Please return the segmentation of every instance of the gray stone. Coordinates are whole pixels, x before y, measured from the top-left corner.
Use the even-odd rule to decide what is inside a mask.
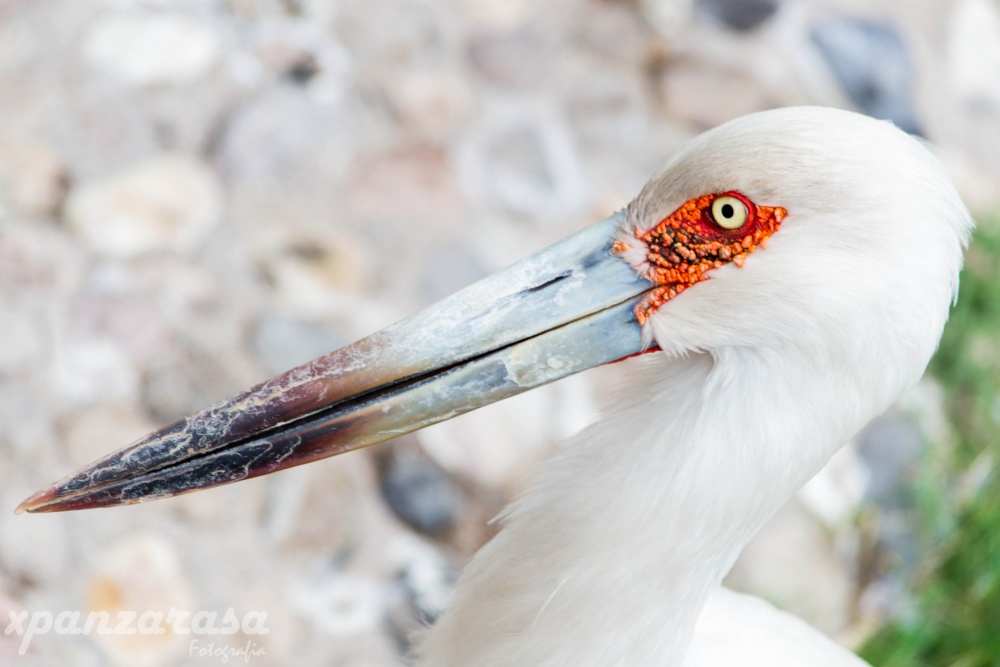
[[[409,449],[397,444],[391,454],[381,457],[379,468],[382,496],[398,518],[418,532],[433,536],[441,535],[451,527],[462,508],[462,499],[458,488],[445,471],[432,461],[416,452],[411,441]]]
[[[699,11],[737,31],[747,31],[755,29],[765,22],[777,11],[779,4],[778,0],[698,0],[696,6]]]
[[[870,479],[866,494],[868,499],[886,509],[900,509],[909,505],[911,501],[909,492],[923,451],[923,441],[920,431],[913,422],[898,412],[890,412],[875,419],[860,435],[858,453],[870,471]]]
[[[904,131],[914,134],[921,134],[911,98],[914,74],[909,54],[899,32],[890,24],[842,17],[823,20],[814,24],[810,31],[810,37],[830,67],[849,99],[863,112],[877,118],[891,120]]]
[[[340,115],[335,105],[319,104],[307,90],[287,84],[280,84],[264,90],[231,111],[231,115],[221,129],[221,138],[218,143],[219,164],[224,175],[239,182],[247,182],[253,186],[260,182],[283,180],[298,175],[303,169],[316,167],[312,161],[326,142],[341,139]],[[328,179],[333,175],[328,172],[323,176]]]

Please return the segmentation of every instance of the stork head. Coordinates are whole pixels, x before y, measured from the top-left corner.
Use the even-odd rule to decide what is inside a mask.
[[[881,391],[882,409],[920,376],[937,346],[950,306],[956,296],[963,252],[972,229],[972,220],[940,162],[923,143],[886,122],[839,110],[811,107],[774,110],[742,117],[698,137],[645,186],[627,210],[626,224],[617,241],[621,254],[637,271],[655,281],[678,259],[687,271],[691,263],[662,243],[677,240],[676,221],[694,220],[701,236],[719,244],[691,275],[697,286],[676,298],[676,280],[647,296],[642,307],[650,310],[644,333],[670,355],[699,350],[718,352],[740,349],[773,352],[776,360],[798,352],[818,364],[824,361],[853,369]]]
[[[792,108],[758,113],[735,120],[698,137],[647,184],[628,208],[370,337],[297,368],[154,433],[25,500],[19,510],[54,511],[134,503],[257,476],[389,439],[594,366],[661,348],[668,358],[698,350],[719,356],[750,353],[780,364],[791,358],[810,360],[819,372],[834,365],[853,369],[882,409],[920,375],[936,346],[953,297],[972,221],[942,167],[924,145],[885,122],[842,111],[818,108]]]

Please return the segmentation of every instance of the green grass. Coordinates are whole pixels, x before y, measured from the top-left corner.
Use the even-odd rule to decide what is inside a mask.
[[[877,632],[860,651],[863,657],[877,667],[1000,667],[1000,473],[996,472],[1000,458],[1000,220],[983,220],[968,254],[958,302],[952,313],[930,371],[946,391],[946,409],[957,438],[942,456],[926,456],[913,489],[914,505],[926,567],[914,592],[913,609]]]

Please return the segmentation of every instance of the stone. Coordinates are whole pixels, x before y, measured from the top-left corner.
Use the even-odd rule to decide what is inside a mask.
[[[193,613],[198,611],[195,594],[175,547],[167,538],[155,533],[136,533],[109,546],[96,560],[87,580],[87,611],[108,613],[113,622],[117,620],[119,612],[135,612],[140,615],[147,611],[162,614],[164,633],[95,633],[94,637],[111,663],[125,667],[155,667],[172,664],[187,653],[191,637],[170,631],[169,616],[171,609]]]
[[[540,220],[571,212],[583,205],[586,195],[583,176],[574,139],[565,121],[554,113],[529,105],[514,108],[499,105],[483,123],[483,132],[466,144],[461,157],[460,169],[467,188],[475,199],[487,202],[505,212],[533,220]]]
[[[408,128],[433,136],[444,136],[453,131],[470,113],[472,101],[472,94],[468,87],[459,77],[432,70],[412,73],[399,79],[387,87],[386,93],[401,123]]]
[[[579,85],[575,85],[567,101],[567,113],[576,133],[580,137],[582,148],[581,153],[595,149],[615,153],[648,144],[651,130],[644,89],[649,84],[638,77],[625,75],[617,69],[594,66],[578,74]],[[616,206],[606,210],[610,212],[627,202],[634,193],[629,192],[616,202]],[[598,187],[607,187],[605,178],[593,178]]]
[[[311,579],[296,578],[288,587],[288,598],[290,606],[310,621],[312,625],[325,634],[342,638],[350,638],[360,635],[373,633],[378,629],[383,617],[386,594],[384,584],[369,576],[337,572],[333,572]]]
[[[70,227],[96,252],[117,258],[130,258],[154,251],[190,251],[197,247],[217,223],[221,214],[222,202],[219,186],[213,172],[200,161],[185,155],[167,153],[103,179],[84,183],[74,189],[66,203],[65,216]]]
[[[387,72],[397,72],[422,62],[441,62],[441,58],[454,59],[448,48],[459,37],[454,29],[455,12],[441,5],[415,2],[407,0],[387,0],[377,3],[358,1],[345,2],[337,7],[336,32],[354,62],[353,71],[363,80],[382,76]]]
[[[373,279],[371,262],[367,243],[360,237],[341,228],[324,230],[288,226],[258,229],[254,233],[253,244],[258,264],[289,313],[306,318],[319,318],[346,307],[365,291]]]
[[[0,221],[0,292],[12,299],[28,298],[34,300],[42,298],[59,301],[60,297],[79,289],[85,274],[85,258],[78,245],[69,234],[53,225],[18,222],[4,223]]]
[[[834,633],[844,628],[851,620],[855,588],[852,569],[838,553],[836,545],[813,516],[795,499],[779,510],[745,548],[725,580],[726,585],[736,590],[760,596],[782,609],[790,611],[824,632]]]
[[[432,536],[440,535],[451,527],[462,508],[462,500],[458,486],[451,480],[447,473],[431,460],[422,455],[413,447],[396,446],[388,455],[380,457],[379,472],[382,497],[400,520],[418,532]]]
[[[877,418],[864,430],[859,439],[858,453],[870,472],[866,495],[870,501],[876,503],[885,510],[899,510],[910,505],[910,486],[916,475],[920,459],[924,452],[923,439],[919,429],[908,419],[898,412],[890,412]]]
[[[696,9],[734,30],[742,32],[755,29],[772,17],[779,7],[779,0],[697,0]]]
[[[187,15],[155,12],[135,11],[109,14],[94,22],[86,32],[81,47],[84,60],[93,67],[107,72],[127,84],[141,86],[190,84],[207,75],[220,58],[221,46],[220,38],[210,25]]]
[[[705,66],[694,62],[681,62],[667,67],[660,80],[658,90],[665,113],[669,116],[683,118],[694,123],[698,129],[705,130],[740,116],[765,109],[769,106],[760,85],[744,72]]]
[[[528,22],[538,11],[538,6],[531,0],[507,0],[503,2],[494,2],[490,0],[460,0],[459,5],[476,24],[492,29],[503,30],[510,30],[521,26]]]
[[[996,111],[1000,111],[1000,88],[996,85],[1000,77],[1000,10],[995,3],[988,0],[961,0],[954,4],[947,27],[947,52],[949,68],[948,83],[968,105],[982,104],[991,107]]]
[[[349,454],[324,463],[316,463],[292,469],[268,480],[268,500],[264,516],[263,533],[267,540],[274,544],[283,561],[305,566],[313,565],[318,559],[328,560],[331,555],[348,550],[360,540],[356,532],[360,516],[371,516],[369,510],[378,507],[377,489],[373,470],[367,457]]]
[[[49,384],[53,397],[60,402],[62,407],[90,405],[98,396],[102,400],[128,399],[137,395],[140,384],[140,376],[135,364],[115,341],[101,337],[87,337],[80,339],[57,340],[55,347],[58,351],[49,370]]]
[[[546,64],[552,60],[553,55],[550,47],[538,32],[526,29],[516,31],[486,32],[473,35],[467,48],[468,58],[476,73],[489,83],[513,87],[528,87],[540,81],[546,69]]]
[[[694,0],[640,0],[639,6],[648,23],[661,34],[669,38],[674,38],[681,34],[689,25],[693,12]]]
[[[221,172],[227,177],[259,188],[257,184],[284,180],[293,175],[298,176],[306,167],[314,168],[313,162],[317,152],[325,142],[341,138],[339,130],[341,120],[336,110],[319,104],[302,88],[289,85],[282,85],[263,90],[234,111],[223,128],[219,146],[219,160]],[[324,176],[329,179],[329,170]]]
[[[388,545],[389,559],[397,564],[396,579],[391,583],[387,604],[387,621],[402,653],[409,654],[414,639],[421,629],[433,624],[445,608],[458,578],[458,573],[454,565],[448,562],[436,548],[412,535],[401,534]]]
[[[153,361],[161,359],[177,345],[177,322],[184,319],[179,317],[172,321],[170,315],[164,312],[168,299],[158,299],[159,295],[136,284],[140,279],[130,266],[122,263],[110,263],[96,268],[90,274],[86,292],[75,296],[66,326],[84,339],[112,340],[132,363],[141,368]],[[117,276],[113,270],[101,271],[112,266],[126,268]],[[130,290],[126,294],[101,291],[120,289]],[[179,272],[177,283],[183,283],[183,277]],[[129,280],[126,284],[117,283],[118,280]]]
[[[450,152],[446,147],[433,143],[420,142],[402,145],[360,156],[349,177],[347,189],[351,211],[361,219],[379,222],[386,221],[405,226],[420,225],[442,229],[455,229],[465,218],[465,200],[459,186],[458,175]]]
[[[7,190],[11,202],[15,210],[31,217],[51,217],[59,211],[69,187],[70,179],[68,169],[62,158],[52,147],[45,144],[29,144],[4,149],[0,157],[0,193]]]
[[[578,24],[576,28],[585,45],[600,55],[619,61],[631,67],[638,65],[647,52],[651,32],[631,3],[593,3],[587,12],[582,12],[577,16]],[[628,72],[619,70],[618,75]]]
[[[260,65],[291,83],[309,88],[313,99],[323,103],[334,103],[342,97],[349,81],[352,60],[346,51],[321,24],[299,18],[276,18],[272,16],[255,22],[251,34],[253,48]]]
[[[831,459],[797,494],[799,501],[824,523],[827,528],[837,533],[849,532],[865,498],[866,492],[871,483],[871,472],[858,455],[856,443],[851,442],[836,452]]]
[[[914,70],[904,42],[892,24],[845,17],[835,17],[816,22],[810,29],[810,38],[834,74],[847,96],[858,109],[873,117],[890,120],[901,129],[912,134],[921,134],[912,101]]]

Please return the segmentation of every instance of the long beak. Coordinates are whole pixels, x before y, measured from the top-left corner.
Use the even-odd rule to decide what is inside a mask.
[[[621,219],[616,214],[462,290],[415,315],[373,335],[292,370],[149,435],[25,500],[16,511],[49,512],[130,504],[251,478],[381,442],[450,418],[578,372],[644,351],[635,306],[643,294],[655,287],[610,250]]]

